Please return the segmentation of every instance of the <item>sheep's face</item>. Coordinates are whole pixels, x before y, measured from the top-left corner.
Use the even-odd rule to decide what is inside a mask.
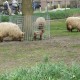
[[[43,29],[44,25],[44,23],[39,23],[38,27],[40,28],[38,29]]]
[[[24,36],[24,32],[22,32],[18,38],[19,41],[23,40]]]
[[[39,26],[44,26],[44,24],[42,23],[40,23]]]

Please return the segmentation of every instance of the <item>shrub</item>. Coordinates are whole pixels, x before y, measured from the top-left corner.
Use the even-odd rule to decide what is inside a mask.
[[[66,9],[62,11],[58,10],[59,11],[53,11],[46,13],[35,13],[34,15],[40,16],[44,16],[45,14],[45,16],[49,15],[51,20],[56,19],[62,19],[66,18],[70,16],[72,16],[76,14],[80,14],[80,9],[78,8],[74,8],[76,9]]]
[[[1,16],[1,22],[8,22],[9,20],[9,16]]]

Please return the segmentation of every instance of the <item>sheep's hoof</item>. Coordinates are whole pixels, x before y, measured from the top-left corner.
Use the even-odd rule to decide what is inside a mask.
[[[3,42],[3,39],[1,39],[0,42]]]

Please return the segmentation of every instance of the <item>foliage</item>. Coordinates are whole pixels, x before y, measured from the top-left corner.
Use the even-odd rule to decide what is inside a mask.
[[[9,20],[9,16],[1,16],[1,22],[8,22]]]
[[[66,18],[70,16],[73,16],[78,14],[79,16],[80,10],[79,8],[74,8],[76,9],[71,9],[60,11],[61,10],[49,12],[47,13],[48,12],[42,13],[38,12],[40,13],[34,13],[33,16],[38,16],[36,17],[41,16],[46,18],[47,15],[51,17],[50,18],[51,20],[56,19],[62,19]],[[1,21],[4,22],[8,22],[10,20],[8,19],[12,17],[14,22],[14,18],[18,16],[22,16],[20,15],[15,15],[11,16],[1,15],[0,18],[1,16]]]
[[[0,15],[0,18],[1,22],[7,22],[11,21],[12,22],[16,22],[16,21],[18,17],[22,17],[22,15],[11,15],[13,16],[5,15]]]
[[[42,16],[45,15],[46,16],[48,14],[49,15],[51,20],[56,19],[62,19],[66,18],[70,16],[73,16],[80,13],[80,9],[78,8],[74,8],[76,9],[66,9],[62,11],[61,10],[48,12],[48,13],[35,13],[34,15]]]
[[[80,10],[78,9],[69,9],[67,10],[62,11],[50,12],[49,14],[52,20],[53,19],[61,19],[66,18],[70,16],[74,16],[75,14],[79,14],[80,12]]]

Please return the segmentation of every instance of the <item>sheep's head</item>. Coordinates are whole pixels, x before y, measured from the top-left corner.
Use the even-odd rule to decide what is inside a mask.
[[[21,33],[18,38],[19,41],[22,41],[24,37],[24,32],[21,32]]]
[[[44,22],[40,22],[38,25],[39,30],[40,29],[43,29],[45,25]]]
[[[44,17],[38,17],[35,22],[36,23],[34,23],[36,28],[40,30],[43,30],[44,30],[44,29],[46,25],[46,21]],[[43,32],[44,32],[45,31],[43,31]]]

